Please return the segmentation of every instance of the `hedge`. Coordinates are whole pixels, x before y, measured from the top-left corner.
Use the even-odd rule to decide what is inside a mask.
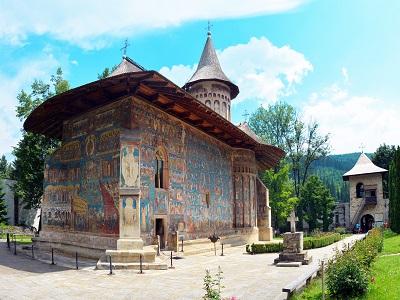
[[[341,239],[341,235],[338,233],[329,233],[327,234],[323,234],[316,237],[307,237],[303,242],[303,249],[307,250],[308,249],[318,248],[327,246],[336,242]],[[279,243],[262,244],[260,243],[258,244],[254,243],[250,245],[248,243],[246,246],[246,252],[253,254],[268,253],[281,252],[283,249],[283,243],[279,242]]]
[[[334,258],[329,261],[327,272],[327,285],[330,295],[340,299],[362,295],[367,291],[368,285],[368,279],[370,275],[370,268],[373,261],[379,252],[381,252],[383,247],[383,232],[379,229],[375,228],[369,232],[365,239],[356,242],[353,248],[345,250],[343,253],[338,252]]]

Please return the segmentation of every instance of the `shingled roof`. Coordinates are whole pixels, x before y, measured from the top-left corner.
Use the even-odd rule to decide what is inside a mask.
[[[63,122],[93,109],[119,100],[124,97],[135,96],[147,102],[173,116],[217,139],[233,147],[253,150],[261,169],[267,169],[276,165],[284,155],[284,151],[274,146],[261,143],[244,130],[239,128],[199,101],[191,95],[157,72],[153,71],[141,71],[120,74],[103,79],[72,89],[47,100],[40,105],[29,115],[24,124],[24,129],[30,132],[42,134],[54,138],[61,139]]]
[[[205,81],[209,80],[220,81],[226,84],[230,87],[231,91],[231,99],[233,99],[238,95],[239,91],[238,86],[231,82],[229,78],[226,76],[221,67],[213,44],[210,31],[208,33],[207,38],[197,69],[188,82],[184,85],[183,89],[189,89],[194,84],[201,81]]]
[[[366,174],[381,173],[387,172],[387,170],[379,167],[374,164],[368,157],[365,153],[361,153],[356,163],[353,167],[353,168],[343,175],[343,180],[347,181],[349,178],[349,176],[353,176]]]
[[[117,67],[108,77],[114,76],[126,73],[135,72],[145,71],[145,69],[133,60],[126,56],[123,56],[122,62],[117,66]]]

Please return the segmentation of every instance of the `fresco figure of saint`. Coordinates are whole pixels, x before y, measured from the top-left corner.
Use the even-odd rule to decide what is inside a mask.
[[[121,187],[139,188],[139,176],[140,172],[139,165],[139,150],[136,146],[126,145],[121,150]]]

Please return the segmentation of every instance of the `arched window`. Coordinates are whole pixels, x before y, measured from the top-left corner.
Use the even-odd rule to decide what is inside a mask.
[[[219,113],[220,111],[220,105],[219,101],[216,100],[214,103],[214,108],[215,112]]]
[[[362,198],[364,195],[364,188],[363,183],[358,183],[356,186],[356,197],[358,198]]]
[[[225,102],[223,102],[222,105],[222,114],[226,119],[228,118],[227,113],[227,106]]]
[[[167,189],[168,187],[168,161],[167,154],[165,150],[161,148],[158,148],[155,153],[155,187],[158,188]]]
[[[211,108],[211,101],[210,100],[206,100],[205,104],[207,104],[205,105]]]

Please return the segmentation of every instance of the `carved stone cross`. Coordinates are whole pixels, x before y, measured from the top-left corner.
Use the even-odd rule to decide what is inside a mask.
[[[295,233],[296,231],[296,221],[298,221],[298,217],[296,217],[295,212],[294,210],[293,210],[290,215],[287,219],[288,222],[290,222],[291,233]]]

